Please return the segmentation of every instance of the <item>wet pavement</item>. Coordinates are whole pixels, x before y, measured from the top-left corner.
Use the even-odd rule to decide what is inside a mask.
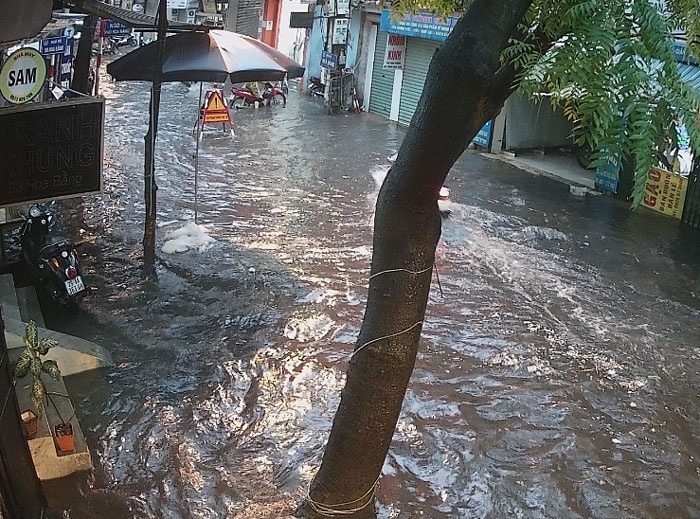
[[[215,241],[212,247],[172,254],[159,251],[159,284],[142,281],[139,268],[143,213],[143,138],[147,125],[148,84],[101,82],[107,101],[105,193],[68,204],[73,232],[89,241],[81,249],[91,290],[74,316],[48,316],[54,326],[104,345],[112,352],[117,367],[67,380],[93,455],[95,471],[48,486],[53,504],[69,518],[287,518],[317,469],[343,384],[344,370],[362,320],[371,255],[372,211],[378,188],[404,130],[372,114],[324,116],[321,102],[291,91],[287,106],[235,112],[235,139],[215,127],[206,131],[199,148],[197,220]],[[377,494],[380,518],[506,517],[539,518],[700,517],[700,394],[700,239],[674,220],[643,210],[629,212],[626,204],[605,196],[572,196],[566,184],[524,173],[512,166],[468,150],[449,177],[451,215],[444,223],[419,357]],[[157,150],[159,245],[194,216],[194,135],[199,86],[165,85]]]

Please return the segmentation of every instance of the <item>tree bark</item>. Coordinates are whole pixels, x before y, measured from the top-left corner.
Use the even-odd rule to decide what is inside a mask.
[[[348,365],[347,378],[320,468],[311,485],[308,497],[298,510],[298,516],[315,518],[339,516],[357,518],[374,518],[373,490],[379,478],[400,413],[404,396],[413,370],[430,289],[435,251],[441,232],[441,220],[437,204],[439,191],[451,167],[486,121],[495,116],[512,90],[515,75],[512,67],[499,61],[500,55],[532,0],[514,0],[499,2],[475,0],[461,18],[444,44],[432,59],[422,95],[397,157],[380,190],[375,213],[372,263],[367,307],[355,350]]]

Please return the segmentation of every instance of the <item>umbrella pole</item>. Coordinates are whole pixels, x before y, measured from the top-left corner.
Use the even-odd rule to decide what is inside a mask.
[[[203,83],[200,81],[200,88],[199,99],[197,107],[197,125],[196,144],[195,165],[194,188],[194,218],[195,224],[198,223],[198,174],[199,152],[199,144],[201,133],[201,126],[203,114],[202,113],[202,93]]]
[[[152,83],[149,116],[149,129],[145,139],[145,161],[144,184],[145,218],[143,243],[144,255],[143,276],[149,279],[157,279],[155,267],[156,203],[156,197],[157,187],[154,176],[155,163],[154,154],[158,122],[161,91],[161,77],[167,30],[167,0],[160,0],[158,8],[158,46],[159,50],[155,76]]]

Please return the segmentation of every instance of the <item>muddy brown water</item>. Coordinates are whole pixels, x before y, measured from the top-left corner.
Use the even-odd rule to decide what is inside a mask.
[[[362,320],[371,251],[372,210],[378,187],[404,131],[372,114],[325,116],[319,101],[291,92],[287,106],[235,112],[236,139],[211,128],[201,140],[198,179],[198,221],[216,242],[207,249],[160,255],[158,285],[142,281],[139,274],[142,218],[143,137],[147,125],[148,85],[101,82],[107,100],[105,193],[69,205],[73,232],[91,241],[82,247],[91,292],[82,300],[80,311],[70,317],[49,315],[56,326],[104,344],[115,356],[115,368],[70,378],[69,385],[94,458],[94,471],[48,486],[54,503],[69,518],[240,518],[285,517],[302,496],[319,463],[344,381],[344,369]],[[671,220],[602,196],[571,197],[566,185],[527,174],[468,150],[450,175],[451,201],[437,253],[437,266],[418,360],[377,494],[380,518],[681,518],[700,517],[699,393],[700,297],[698,236]],[[194,217],[194,140],[192,133],[199,86],[164,85],[157,155],[159,246]]]

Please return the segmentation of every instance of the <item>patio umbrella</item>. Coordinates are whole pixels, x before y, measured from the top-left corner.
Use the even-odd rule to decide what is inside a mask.
[[[116,81],[152,81],[150,109],[149,129],[145,139],[146,143],[144,181],[146,213],[143,242],[144,250],[144,276],[157,279],[155,267],[156,191],[154,154],[158,124],[161,87],[161,82],[183,81],[200,82],[200,106],[201,102],[201,82],[223,82],[229,77],[233,83],[252,81],[276,81],[284,79],[302,77],[305,68],[267,44],[241,34],[222,30],[181,32],[167,37],[167,0],[159,0],[157,17],[158,39],[114,61],[107,66],[107,71]],[[198,118],[197,133],[197,150],[195,162],[195,221],[197,212],[196,205],[200,122]]]
[[[184,32],[166,37],[161,72],[160,81],[224,82],[228,77],[234,83],[253,81],[279,81],[285,77],[292,78],[301,77],[306,69],[276,49],[262,42],[238,33],[222,30],[212,30],[208,32]],[[157,40],[120,58],[107,65],[107,71],[116,81],[129,80],[153,81],[156,76],[159,49]]]

